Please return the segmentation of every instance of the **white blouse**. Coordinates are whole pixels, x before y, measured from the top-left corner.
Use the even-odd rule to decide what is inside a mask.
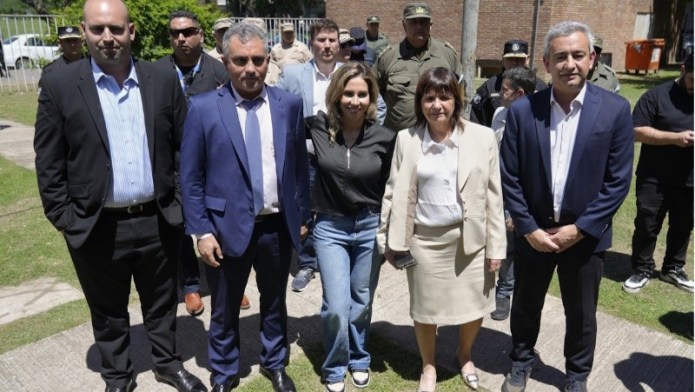
[[[420,155],[417,166],[418,190],[415,214],[415,224],[431,227],[439,227],[453,225],[462,221],[462,209],[457,189],[458,161],[459,150],[457,136],[460,130],[457,126],[451,136],[439,143],[435,143],[430,136],[428,127],[425,131]]]

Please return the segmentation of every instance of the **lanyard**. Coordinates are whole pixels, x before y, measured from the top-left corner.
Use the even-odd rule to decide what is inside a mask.
[[[187,89],[192,82],[196,74],[200,72],[200,68],[201,62],[203,56],[201,55],[196,65],[192,71],[190,76],[187,81],[179,67],[174,63],[174,66],[177,72],[182,89],[185,95]],[[173,56],[172,59],[173,61]]]

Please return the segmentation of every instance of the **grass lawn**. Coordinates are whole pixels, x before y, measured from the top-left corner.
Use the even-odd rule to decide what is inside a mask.
[[[63,240],[44,217],[37,193],[35,174],[0,158],[0,265],[0,286],[13,285],[43,276],[55,277],[74,286],[79,286]],[[634,188],[614,219],[614,244],[605,263],[604,279],[601,286],[599,305],[601,310],[614,315],[682,339],[692,344],[693,336],[693,295],[679,290],[656,279],[638,294],[630,295],[622,292],[620,283],[630,275],[629,256],[633,221],[635,214]],[[0,326],[0,353],[54,334],[85,322],[89,319],[85,301],[75,301],[42,314]],[[392,344],[388,339],[375,335],[369,341],[374,358],[373,370],[376,374],[369,389],[374,391],[415,390],[419,376],[419,357]],[[318,376],[323,355],[323,347],[318,343],[305,349],[305,355],[295,359],[288,370],[301,390],[320,390]],[[3,93],[0,108],[0,118],[27,124],[34,124],[37,102],[36,91],[25,93]],[[642,93],[651,86],[676,77],[678,73],[671,71],[647,76],[621,75],[622,93],[633,105]],[[440,368],[440,382],[437,386],[438,390],[449,391],[465,389],[459,377]],[[267,391],[268,381],[260,378],[244,386],[241,391]],[[657,247],[655,258],[660,263],[664,250],[663,234]],[[692,242],[686,270],[693,277]],[[559,292],[556,281],[551,286],[550,293],[557,296]],[[636,160],[639,152],[639,144],[635,145]],[[348,385],[348,391],[356,390]]]

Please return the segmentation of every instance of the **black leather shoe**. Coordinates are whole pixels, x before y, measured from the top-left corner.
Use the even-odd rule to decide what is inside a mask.
[[[261,366],[260,369],[260,373],[270,380],[272,383],[274,392],[296,392],[296,388],[292,380],[286,373],[284,369],[279,369],[275,370],[271,369],[267,369]]]
[[[178,392],[207,392],[207,389],[201,380],[184,369],[182,369],[174,373],[167,374],[156,371],[154,371],[155,379],[159,382],[165,383],[176,388]]]
[[[134,378],[131,378],[125,387],[114,387],[108,386],[105,388],[105,392],[132,392],[137,386],[137,385]]]
[[[228,392],[238,386],[240,381],[238,377],[234,377],[232,380],[222,384],[213,383],[215,384],[213,384],[211,392]]]

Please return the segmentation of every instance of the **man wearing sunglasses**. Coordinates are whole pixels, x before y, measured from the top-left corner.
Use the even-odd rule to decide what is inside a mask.
[[[223,64],[204,52],[204,34],[199,24],[197,15],[189,11],[179,10],[170,14],[168,31],[173,53],[165,56],[158,60],[155,64],[168,69],[174,69],[178,76],[182,90],[187,99],[191,96],[215,89],[229,80],[229,76]],[[194,251],[192,239],[187,236],[182,240],[181,259],[181,265],[179,271],[179,280],[183,293],[187,312],[194,317],[201,315],[205,309],[200,294],[200,276],[197,258]],[[247,310],[250,306],[247,298],[245,303],[241,307]]]

